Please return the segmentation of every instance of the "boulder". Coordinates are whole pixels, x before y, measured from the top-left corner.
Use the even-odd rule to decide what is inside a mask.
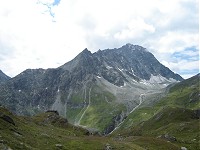
[[[112,150],[112,148],[108,142],[105,146],[105,150]]]
[[[9,116],[1,113],[0,116],[1,119],[9,123],[14,125],[15,127],[15,123],[13,119]]]
[[[166,134],[158,136],[158,138],[161,138],[171,142],[177,141],[175,137],[168,134]]]
[[[57,144],[54,146],[61,148],[64,146],[61,144]]]
[[[185,147],[181,147],[181,150],[187,150],[187,148]]]

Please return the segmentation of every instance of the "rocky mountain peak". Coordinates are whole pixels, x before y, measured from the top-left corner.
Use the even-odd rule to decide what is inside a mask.
[[[88,49],[89,48],[85,48],[82,52],[87,52],[85,53],[90,52]]]
[[[92,54],[86,47],[82,52],[77,55],[80,56],[88,56],[92,55]]]
[[[143,47],[138,45],[135,45],[128,43],[120,48],[123,48],[121,49],[128,50],[134,50],[143,51],[147,51],[146,48]]]
[[[65,70],[72,71],[74,71],[72,70],[80,66],[81,65],[86,64],[84,63],[89,61],[87,60],[90,60],[92,56],[92,53],[86,48],[81,52],[72,60],[68,62],[61,66],[59,67]]]
[[[86,48],[80,53],[71,61],[60,67],[71,72],[75,70],[80,72],[82,69],[82,75],[84,71],[84,73],[101,76],[110,82],[120,86],[124,85],[124,82],[127,81],[127,75],[132,78],[137,79],[146,80],[150,80],[152,76],[161,76],[167,79],[171,78],[180,81],[184,79],[176,74],[175,74],[168,68],[162,65],[154,56],[154,55],[141,46],[128,43],[120,48],[110,49],[103,50],[92,53]]]
[[[29,69],[23,72],[5,84],[1,84],[0,89],[0,100],[2,104],[4,104],[19,114],[33,114],[39,111],[56,110],[63,116],[69,115],[66,111],[73,111],[78,112],[76,109],[82,110],[88,108],[85,106],[90,104],[89,99],[93,100],[94,106],[101,101],[109,105],[111,100],[117,100],[125,105],[129,111],[135,104],[129,102],[133,97],[137,100],[140,94],[146,89],[156,88],[156,90],[165,87],[174,82],[183,80],[179,75],[175,74],[168,68],[164,66],[149,52],[144,48],[137,45],[127,44],[119,48],[107,49],[92,53],[86,48],[73,59],[58,68],[52,69]],[[72,117],[71,120],[79,122],[80,118],[75,120]]]

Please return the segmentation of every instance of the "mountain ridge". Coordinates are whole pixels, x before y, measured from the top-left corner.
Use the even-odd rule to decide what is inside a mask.
[[[70,64],[74,66],[77,65],[75,60],[80,59],[80,56],[83,63],[84,59],[88,61],[86,62],[92,62],[90,67],[96,66],[103,65],[102,63],[106,63],[106,65],[112,65],[109,67],[118,67],[118,69],[126,68],[129,73],[130,74],[138,76],[139,78],[149,80],[151,76],[150,72],[152,73],[153,71],[153,75],[159,75],[166,77],[168,80],[170,77],[182,82],[183,78],[179,75],[174,73],[168,68],[159,63],[159,61],[155,58],[153,54],[148,51],[147,50],[147,49],[137,45],[127,44],[119,48],[110,49],[100,50],[96,52],[92,53],[86,48],[80,53],[71,61],[61,66],[61,68],[63,68],[67,70],[71,69],[66,67]],[[108,60],[116,63],[116,61],[121,62],[121,66],[116,66],[116,64],[110,63],[109,64]],[[140,65],[132,68],[129,65],[130,62],[132,66],[136,65]],[[101,74],[102,72],[95,70],[97,74]],[[148,60],[151,59],[151,61],[149,62],[153,63],[149,65],[149,64]],[[160,65],[155,65],[155,64],[159,64]],[[136,56],[138,57],[134,57],[134,55]],[[156,67],[160,69],[156,69],[156,68]],[[142,68],[141,70],[138,68]]]
[[[113,130],[126,116],[140,104],[141,94],[145,95],[143,101],[147,100],[152,103],[164,92],[167,85],[183,80],[181,76],[175,74],[158,62],[154,56],[143,47],[129,44],[118,48],[100,51],[92,53],[87,49],[84,50],[72,60],[57,68],[53,69],[28,69],[10,80],[3,85],[0,85],[0,100],[1,104],[7,106],[12,111],[21,115],[32,115],[52,109],[58,111],[60,115],[68,119],[70,123],[88,127],[92,129],[99,130],[102,134],[107,134]],[[150,96],[152,100],[148,100]]]

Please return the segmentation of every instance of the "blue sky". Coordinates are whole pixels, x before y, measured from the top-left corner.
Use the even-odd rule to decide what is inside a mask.
[[[171,68],[172,69],[173,69],[177,71],[177,72],[183,76],[186,76],[186,78],[189,74],[189,76],[199,73],[199,49],[198,49],[195,47],[190,47],[186,48],[182,51],[178,52],[174,52],[171,56],[172,56],[170,61],[175,63],[176,64],[180,64],[178,65],[173,67],[172,65]]]
[[[54,0],[53,5],[52,3],[53,6],[58,5],[59,5],[60,1],[61,0]]]
[[[178,59],[193,60],[199,60],[199,50],[195,47],[191,47],[187,48],[180,52],[176,52],[172,54],[174,55],[171,55],[175,58],[173,59]]]
[[[103,0],[99,1],[95,0],[17,0],[7,0],[1,2],[0,9],[0,69],[7,74],[12,77],[18,74],[28,68],[53,68],[61,65],[72,59],[86,47],[93,52],[97,51],[98,49],[117,48],[128,43],[140,45],[146,48],[155,55],[160,62],[185,78],[189,78],[199,72],[199,0],[154,0],[150,1],[142,0]]]

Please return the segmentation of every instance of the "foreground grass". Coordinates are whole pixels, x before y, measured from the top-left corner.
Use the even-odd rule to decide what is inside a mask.
[[[118,136],[114,137],[108,137],[96,135],[92,135],[86,130],[82,128],[74,126],[68,123],[67,120],[60,117],[53,112],[47,112],[30,118],[26,117],[20,117],[14,115],[4,108],[0,107],[0,149],[6,149],[10,148],[14,150],[50,150],[56,150],[60,149],[73,150],[77,150],[78,149],[82,150],[101,149],[99,150],[105,149],[128,150],[128,149],[135,150],[143,150],[147,148],[151,150],[160,148],[160,144],[164,145],[164,150],[169,148],[175,150],[179,148],[175,145],[164,140],[147,137],[137,137],[133,136],[127,137]],[[13,120],[14,124],[11,123],[2,116],[7,116]]]
[[[85,129],[70,124],[66,119],[62,118],[54,112],[46,112],[33,117],[22,117],[14,115],[4,108],[0,106],[0,149],[27,150],[56,150],[60,149],[73,150],[81,149],[86,150],[97,149],[101,150],[105,149],[128,150],[142,150],[146,149],[151,150],[180,150],[181,147],[187,147],[188,150],[199,150],[199,111],[196,110],[200,108],[199,91],[199,77],[195,77],[180,83],[171,88],[167,96],[162,99],[152,107],[144,107],[136,109],[132,114],[130,114],[118,130],[109,136],[92,135]],[[115,101],[114,97],[109,93],[103,93],[104,97],[102,98],[102,94],[95,91],[91,95],[91,104],[80,123],[96,127],[103,131],[110,123],[110,119],[124,110],[124,106],[111,104],[109,103]],[[71,112],[70,120],[75,120],[75,116],[83,109],[80,107]],[[95,104],[101,105],[100,109],[95,108]],[[74,97],[79,104],[80,100],[79,97]],[[118,112],[113,108],[118,108],[119,112]],[[86,117],[90,115],[90,119]]]

